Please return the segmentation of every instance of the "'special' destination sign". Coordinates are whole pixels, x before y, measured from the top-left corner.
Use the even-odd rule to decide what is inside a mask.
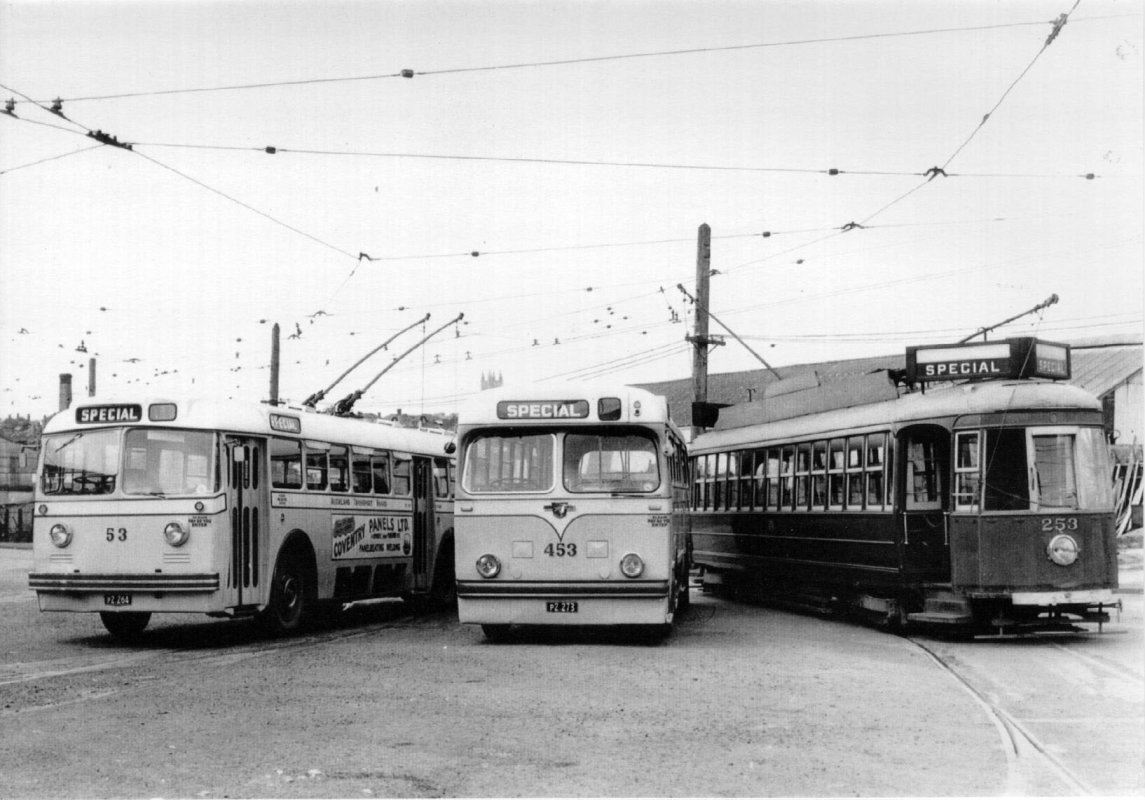
[[[116,404],[112,405],[82,406],[76,408],[75,419],[78,424],[100,424],[122,422],[139,422],[142,418],[142,406],[138,404]]]
[[[553,400],[549,401],[500,401],[497,405],[497,418],[507,420],[539,420],[584,419],[589,416],[590,407],[587,400]]]
[[[1045,378],[1057,380],[1070,378],[1070,359],[1068,345],[1040,341],[1031,337],[1017,337],[994,342],[964,344],[908,347],[906,362],[907,380],[914,382],[945,381],[975,379],[1010,379]]]

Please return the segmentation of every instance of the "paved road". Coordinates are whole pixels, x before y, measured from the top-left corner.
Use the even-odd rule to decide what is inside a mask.
[[[1060,641],[965,643],[888,635],[862,626],[702,596],[668,641],[653,646],[620,634],[531,636],[511,645],[492,645],[448,612],[413,618],[399,602],[357,609],[333,628],[283,641],[259,638],[250,626],[194,616],[157,617],[143,645],[124,648],[106,636],[96,616],[39,614],[26,584],[28,552],[3,549],[0,557],[0,795],[18,797],[722,796],[824,796],[1140,795],[1145,789],[1140,755],[1145,749],[1141,594],[1129,594],[1118,634]]]

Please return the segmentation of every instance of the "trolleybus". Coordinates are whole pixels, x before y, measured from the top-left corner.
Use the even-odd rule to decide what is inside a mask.
[[[1069,347],[1023,338],[981,344],[909,349],[901,386],[881,376],[883,400],[862,404],[852,391],[839,409],[816,411],[810,395],[722,409],[717,427],[692,442],[694,559],[702,570],[705,589],[748,592],[823,609],[846,608],[872,614],[883,622],[954,626],[957,630],[996,634],[1078,629],[1074,622],[1107,622],[1118,580],[1110,463],[1100,402],[1086,392],[1059,381],[1069,377]]]
[[[456,584],[460,622],[481,624],[488,639],[503,639],[513,625],[571,626],[638,625],[664,635],[689,599],[690,540],[687,517],[687,455],[682,435],[670,419],[666,399],[633,387],[570,385],[566,388],[502,390],[484,393],[458,416],[459,479],[456,506]]]
[[[96,612],[112,635],[125,639],[139,635],[155,612],[198,612],[221,617],[257,616],[272,632],[285,633],[302,627],[316,607],[380,597],[452,597],[452,438],[441,433],[408,429],[281,406],[184,398],[130,398],[87,402],[55,415],[44,428],[35,496],[34,568],[28,579],[43,611]]]

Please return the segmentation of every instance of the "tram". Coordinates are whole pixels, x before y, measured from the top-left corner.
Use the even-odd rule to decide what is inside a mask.
[[[1100,401],[1063,381],[1070,376],[1069,346],[1024,337],[981,344],[908,348],[906,367],[893,382],[886,374],[867,376],[820,403],[812,391],[721,410],[717,425],[691,442],[694,560],[702,572],[705,590],[742,592],[824,610],[855,611],[890,625],[939,626],[981,636],[1081,630],[1077,623],[1096,623],[1099,631],[1114,607],[1118,577],[1110,462]]]
[[[456,587],[460,622],[480,625],[489,640],[504,640],[513,625],[570,626],[633,625],[663,636],[689,601],[690,542],[688,534],[688,460],[683,438],[669,416],[665,398],[627,386],[596,387],[576,384],[556,389],[532,388],[483,393],[458,416],[459,478],[456,500]]]
[[[453,599],[452,525],[453,441],[443,433],[410,429],[283,406],[186,398],[127,398],[90,401],[55,415],[44,428],[35,494],[34,567],[28,579],[43,611],[99,613],[108,632],[127,641],[141,635],[154,612],[198,612],[221,617],[257,617],[273,634],[287,633],[303,627],[318,607],[381,597]]]

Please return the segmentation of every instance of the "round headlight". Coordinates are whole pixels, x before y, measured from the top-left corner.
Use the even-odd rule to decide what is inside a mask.
[[[628,553],[621,558],[620,565],[621,572],[627,577],[632,578],[640,577],[644,570],[644,563],[640,556],[634,553]]]
[[[1050,541],[1047,547],[1047,557],[1056,564],[1063,566],[1069,566],[1075,562],[1080,552],[1078,544],[1071,536],[1064,534],[1059,534]]]
[[[173,521],[167,524],[164,529],[164,536],[169,545],[176,547],[182,546],[189,539],[189,530],[185,529],[182,524]]]
[[[72,532],[66,525],[58,523],[52,526],[49,532],[50,539],[54,545],[60,548],[68,547],[72,539]]]
[[[501,569],[501,563],[493,554],[484,554],[477,559],[476,564],[476,568],[479,574],[484,578],[492,578],[497,576]]]

